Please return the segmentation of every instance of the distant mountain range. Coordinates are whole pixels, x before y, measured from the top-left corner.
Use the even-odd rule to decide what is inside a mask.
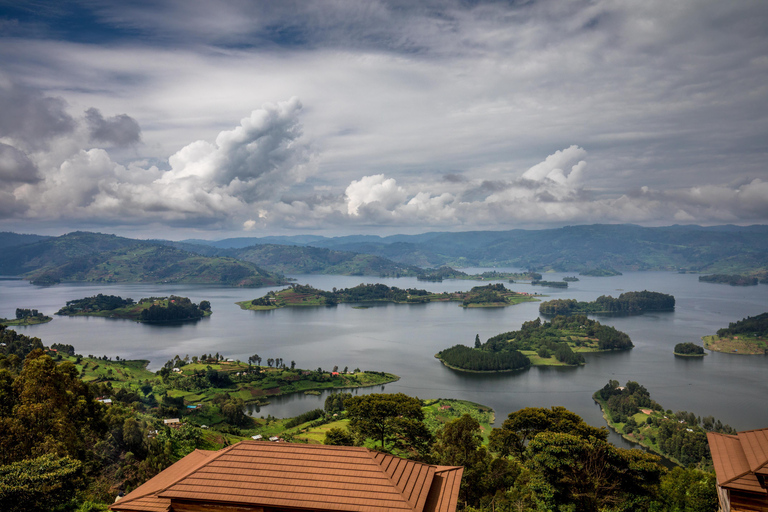
[[[372,255],[419,267],[454,266],[509,266],[534,270],[582,271],[597,268],[615,268],[619,270],[672,270],[698,272],[744,272],[768,267],[768,226],[760,225],[743,227],[730,225],[708,227],[694,226],[676,226],[648,228],[632,225],[581,225],[554,229],[530,230],[450,232],[434,232],[417,235],[396,235],[385,237],[357,235],[330,238],[306,235],[291,237],[237,238],[214,241],[184,241],[194,244],[225,249],[278,243],[304,247],[314,247]],[[268,269],[269,261],[258,261]]]
[[[266,286],[288,282],[281,275],[309,273],[390,276],[414,276],[423,272],[422,268],[446,265],[457,267],[477,266],[490,267],[506,266],[541,271],[579,272],[593,269],[640,270],[667,270],[709,273],[740,273],[768,269],[768,226],[676,226],[649,228],[632,225],[586,225],[544,230],[441,232],[383,237],[359,235],[330,238],[312,235],[253,238],[231,238],[217,241],[187,240],[180,242],[161,240],[138,240],[96,233],[76,232],[57,237],[8,233],[0,233],[0,274],[24,277],[34,282],[51,284],[59,281],[206,283],[239,286]]]

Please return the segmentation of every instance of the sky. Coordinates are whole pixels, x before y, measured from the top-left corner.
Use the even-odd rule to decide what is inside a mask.
[[[0,231],[59,234],[81,229],[137,237],[218,239],[233,236],[379,234],[548,228],[597,223],[743,225],[768,223],[768,2],[761,0],[647,0],[393,1],[123,0],[0,1]]]

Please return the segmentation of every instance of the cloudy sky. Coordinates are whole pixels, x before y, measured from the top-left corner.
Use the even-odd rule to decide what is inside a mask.
[[[768,223],[768,1],[679,0],[423,1],[394,0],[258,1],[0,0],[0,230],[56,234],[78,229],[170,239],[283,234],[413,233],[436,230],[539,228],[588,223],[635,223],[643,225]]]

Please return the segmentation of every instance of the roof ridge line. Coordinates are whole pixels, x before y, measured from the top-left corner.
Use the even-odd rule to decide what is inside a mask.
[[[437,473],[437,467],[438,466],[410,459],[401,458],[394,455],[382,452],[377,452],[368,448],[367,449],[372,455],[373,462],[377,464],[380,469],[398,492],[403,499],[411,508],[415,512],[421,512],[426,504],[426,495],[424,499],[421,507],[417,509],[419,499],[411,506],[411,500],[406,499],[404,493],[393,479],[375,458],[375,454],[379,453],[386,457],[398,458],[408,463],[418,464],[418,465],[433,469],[432,477],[425,485],[431,486],[435,476]]]
[[[749,469],[737,475],[732,478],[725,481],[721,485],[733,482],[736,480],[741,478],[748,474],[753,474],[753,472]]]

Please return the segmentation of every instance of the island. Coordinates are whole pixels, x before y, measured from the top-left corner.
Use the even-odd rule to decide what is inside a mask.
[[[578,282],[579,280],[579,278],[575,276],[565,276],[567,277],[563,277],[563,281],[570,282]]]
[[[484,280],[489,281],[506,280],[512,284],[517,280],[540,280],[542,275],[533,271],[523,272],[500,272],[495,270],[483,272],[479,274],[468,274],[464,272],[448,266],[441,266],[443,267],[425,269],[417,275],[417,279],[421,281],[442,282],[443,279],[470,280]]]
[[[595,301],[589,302],[577,301],[573,299],[559,299],[543,302],[539,308],[540,314],[549,316],[577,314],[637,315],[653,311],[661,312],[666,311],[674,311],[675,305],[675,299],[672,295],[644,290],[639,292],[623,292],[617,299],[610,296],[600,296]]]
[[[65,316],[96,316],[119,319],[125,319],[148,323],[171,323],[191,321],[196,321],[212,314],[210,302],[206,300],[201,301],[199,305],[192,302],[189,298],[172,295],[168,297],[156,297],[142,298],[136,303],[130,298],[124,299],[119,296],[99,294],[95,296],[70,301],[54,314]]]
[[[607,277],[618,276],[622,275],[622,273],[611,268],[598,268],[596,269],[591,269],[583,271],[578,274],[584,276],[599,277]]]
[[[558,316],[543,324],[540,319],[524,322],[520,330],[500,334],[490,338],[483,345],[477,336],[474,349],[460,344],[444,350],[435,355],[445,366],[456,370],[472,372],[497,372],[523,370],[532,366],[576,366],[585,364],[583,352],[593,352],[631,349],[633,345],[627,334],[588,318],[584,315]]]
[[[688,342],[686,343],[680,343],[675,345],[673,352],[675,356],[688,357],[702,357],[706,355],[704,348],[700,346],[693,343]]]
[[[0,319],[0,323],[9,326],[23,326],[40,324],[50,322],[52,318],[41,313],[36,309],[17,308],[16,310],[14,319]]]
[[[731,322],[728,328],[719,329],[715,335],[702,337],[705,348],[713,351],[746,355],[761,355],[768,354],[768,312],[752,317],[748,317],[736,322]]]
[[[334,306],[341,303],[360,303],[385,302],[403,304],[418,304],[449,301],[460,302],[462,307],[502,307],[537,300],[532,294],[515,292],[507,289],[502,283],[473,287],[469,292],[433,293],[420,289],[391,287],[381,284],[361,284],[355,287],[329,291],[320,290],[308,285],[293,284],[288,288],[278,291],[273,291],[262,297],[248,301],[236,302],[243,310],[271,310],[285,307]]]
[[[758,285],[759,279],[757,276],[742,275],[736,274],[713,274],[709,275],[703,275],[698,277],[699,282],[713,283],[718,284],[727,284],[733,286],[754,286]]]
[[[593,394],[593,398],[600,406],[604,417],[609,426],[623,437],[669,459],[676,464],[684,466],[692,465],[702,469],[711,468],[712,462],[707,442],[706,432],[716,432],[735,435],[736,430],[711,416],[702,418],[691,412],[664,410],[661,405],[654,401],[645,387],[636,382],[630,381],[624,386],[620,386],[618,381],[610,380],[604,387]]]
[[[558,288],[568,288],[568,282],[564,280],[562,281],[548,281],[536,279],[531,282],[532,285],[536,285],[540,286]]]

